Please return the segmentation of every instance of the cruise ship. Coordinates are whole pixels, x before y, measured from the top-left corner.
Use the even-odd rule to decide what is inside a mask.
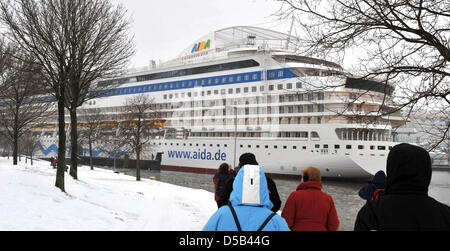
[[[345,71],[338,63],[297,54],[299,40],[288,34],[256,27],[238,26],[215,31],[194,41],[174,59],[165,63],[153,64],[145,69],[131,71],[117,78],[100,80],[97,85],[114,86],[103,97],[88,101],[80,109],[86,114],[95,109],[101,109],[104,128],[114,131],[121,119],[126,99],[135,95],[149,95],[158,110],[159,117],[150,123],[160,124],[158,132],[146,136],[152,138],[143,150],[143,158],[151,159],[157,155],[162,156],[161,169],[168,170],[202,172],[214,172],[224,162],[237,167],[241,153],[252,152],[266,173],[285,175],[298,175],[303,168],[313,165],[321,170],[324,177],[358,178],[369,177],[380,170],[385,170],[386,160],[389,151],[397,142],[392,131],[406,123],[400,112],[393,112],[388,116],[379,116],[379,111],[394,110],[395,106],[392,96],[394,87],[376,81],[362,80]],[[39,131],[41,148],[38,154],[49,157],[56,154],[56,116],[54,122],[41,126]],[[98,143],[93,155],[107,157],[110,153]]]

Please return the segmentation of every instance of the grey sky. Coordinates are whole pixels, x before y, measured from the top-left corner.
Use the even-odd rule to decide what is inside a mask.
[[[279,8],[280,4],[272,0],[114,0],[128,9],[129,16],[134,20],[133,25],[133,32],[135,36],[136,54],[131,61],[131,67],[136,67],[147,66],[150,60],[169,60],[176,57],[181,51],[195,43],[197,39],[215,30],[233,26],[241,26],[246,25],[257,26],[265,28],[271,28],[278,31],[288,33],[290,25],[290,21],[279,22],[272,16]]]

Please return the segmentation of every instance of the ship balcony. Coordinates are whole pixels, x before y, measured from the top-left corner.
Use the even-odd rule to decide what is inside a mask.
[[[345,141],[384,141],[393,142],[393,136],[391,132],[390,128],[381,129],[369,128],[336,128],[335,130],[336,134],[340,140]]]

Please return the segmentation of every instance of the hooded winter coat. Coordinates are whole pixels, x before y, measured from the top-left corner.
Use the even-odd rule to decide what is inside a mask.
[[[249,165],[244,165],[239,171],[233,183],[233,190],[230,196],[230,202],[236,213],[239,222],[243,231],[256,231],[272,213],[271,209],[273,205],[269,198],[269,193],[265,176],[262,170],[259,166]],[[212,215],[206,225],[204,226],[203,231],[237,231],[238,229],[230,208],[227,206],[222,206]],[[265,231],[289,231],[286,221],[276,213],[262,230]]]
[[[384,196],[376,200],[368,202],[362,207],[357,216],[354,229],[356,231],[379,230],[397,231],[398,230],[450,230],[450,207],[443,204],[428,196],[428,189],[431,179],[431,160],[427,151],[419,147],[408,144],[399,144],[392,148],[387,159],[387,182]]]
[[[370,180],[368,184],[362,188],[359,192],[359,196],[364,199],[368,201],[370,201],[376,189],[385,189],[386,183],[386,176],[384,172],[385,171],[378,171],[374,176],[372,180]]]
[[[267,186],[268,184],[269,196],[271,203],[272,201],[273,207],[270,209],[274,212],[278,212],[281,207],[281,201],[275,182],[270,177],[266,176]],[[230,194],[232,193],[233,189],[233,180],[230,180],[232,181],[226,183],[223,193],[220,195],[218,201],[217,200],[218,207],[226,206],[228,203]]]
[[[336,231],[339,226],[339,221],[333,199],[331,196],[321,191],[322,187],[320,181],[309,181],[300,183],[296,190],[289,197],[282,212],[282,216],[287,221],[289,228],[293,231]]]

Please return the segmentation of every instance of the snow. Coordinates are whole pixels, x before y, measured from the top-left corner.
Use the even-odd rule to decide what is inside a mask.
[[[34,161],[33,166],[22,161],[16,166],[12,166],[12,159],[0,158],[0,231],[14,231],[18,230],[45,231],[49,230],[80,231],[84,230],[107,231],[137,231],[141,230],[160,231],[200,231],[206,223],[209,218],[217,209],[213,194],[204,190],[199,190],[182,187],[147,179],[143,179],[139,182],[133,177],[115,173],[109,170],[99,169],[92,170],[88,167],[82,165],[78,169],[78,180],[74,180],[66,171],[65,180],[66,193],[55,187],[55,171],[47,161]]]

